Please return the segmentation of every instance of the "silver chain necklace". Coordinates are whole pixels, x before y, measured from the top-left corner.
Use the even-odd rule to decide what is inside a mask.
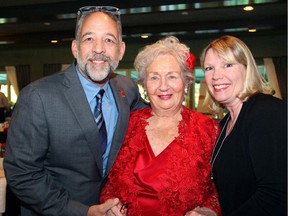
[[[211,179],[213,179],[213,167],[216,159],[220,151],[227,136],[226,134],[222,141],[215,155],[216,148],[218,145],[219,140],[221,137],[223,133],[226,129],[226,125],[227,125],[231,117],[230,118],[230,114],[226,121],[221,131],[219,136],[218,137],[213,149],[212,154],[210,161],[211,165]]]

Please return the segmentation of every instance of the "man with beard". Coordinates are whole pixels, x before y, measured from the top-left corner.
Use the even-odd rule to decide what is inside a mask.
[[[23,89],[20,93],[9,130],[4,165],[6,175],[9,187],[21,201],[21,216],[40,215],[75,216],[98,215],[121,215],[126,213],[118,199],[111,199],[99,206],[99,195],[111,166],[114,162],[120,148],[126,132],[130,111],[147,106],[141,98],[136,84],[129,78],[112,73],[124,55],[125,44],[122,40],[122,35],[119,9],[111,6],[90,6],[81,8],[78,12],[75,35],[75,39],[72,43],[72,52],[76,60],[67,70],[32,83]],[[94,110],[97,103],[102,104],[102,111],[101,115],[104,119],[105,137],[106,142],[103,150],[100,140],[100,131]],[[100,90],[105,92],[102,98],[95,99]]]

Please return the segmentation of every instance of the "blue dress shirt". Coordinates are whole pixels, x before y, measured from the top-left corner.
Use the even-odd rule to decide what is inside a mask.
[[[104,175],[106,168],[110,151],[115,128],[116,126],[118,115],[118,111],[112,91],[108,81],[102,88],[106,91],[102,99],[102,111],[103,113],[106,126],[107,134],[107,148],[105,153],[103,156],[103,175]],[[94,109],[96,105],[96,99],[95,97],[101,88],[95,84],[83,77],[83,76],[79,71],[77,67],[75,67],[77,71],[78,76],[82,85],[88,101],[91,109],[92,114],[94,113]]]

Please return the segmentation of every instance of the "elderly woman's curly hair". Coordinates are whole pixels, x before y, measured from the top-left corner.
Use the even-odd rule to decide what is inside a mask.
[[[147,69],[154,59],[159,56],[168,54],[175,57],[181,69],[183,78],[186,87],[193,82],[193,78],[192,69],[188,67],[186,62],[190,55],[189,51],[189,47],[179,41],[176,37],[172,36],[168,36],[153,44],[145,46],[143,50],[139,52],[135,60],[134,64],[135,68],[138,72],[138,83],[145,87],[146,75]]]

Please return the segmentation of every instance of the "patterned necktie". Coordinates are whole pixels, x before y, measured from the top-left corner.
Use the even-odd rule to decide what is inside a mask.
[[[96,104],[94,112],[94,114],[99,131],[101,146],[102,150],[102,154],[104,154],[106,150],[107,144],[107,133],[104,119],[102,111],[102,98],[105,92],[105,90],[101,89],[96,96]]]

